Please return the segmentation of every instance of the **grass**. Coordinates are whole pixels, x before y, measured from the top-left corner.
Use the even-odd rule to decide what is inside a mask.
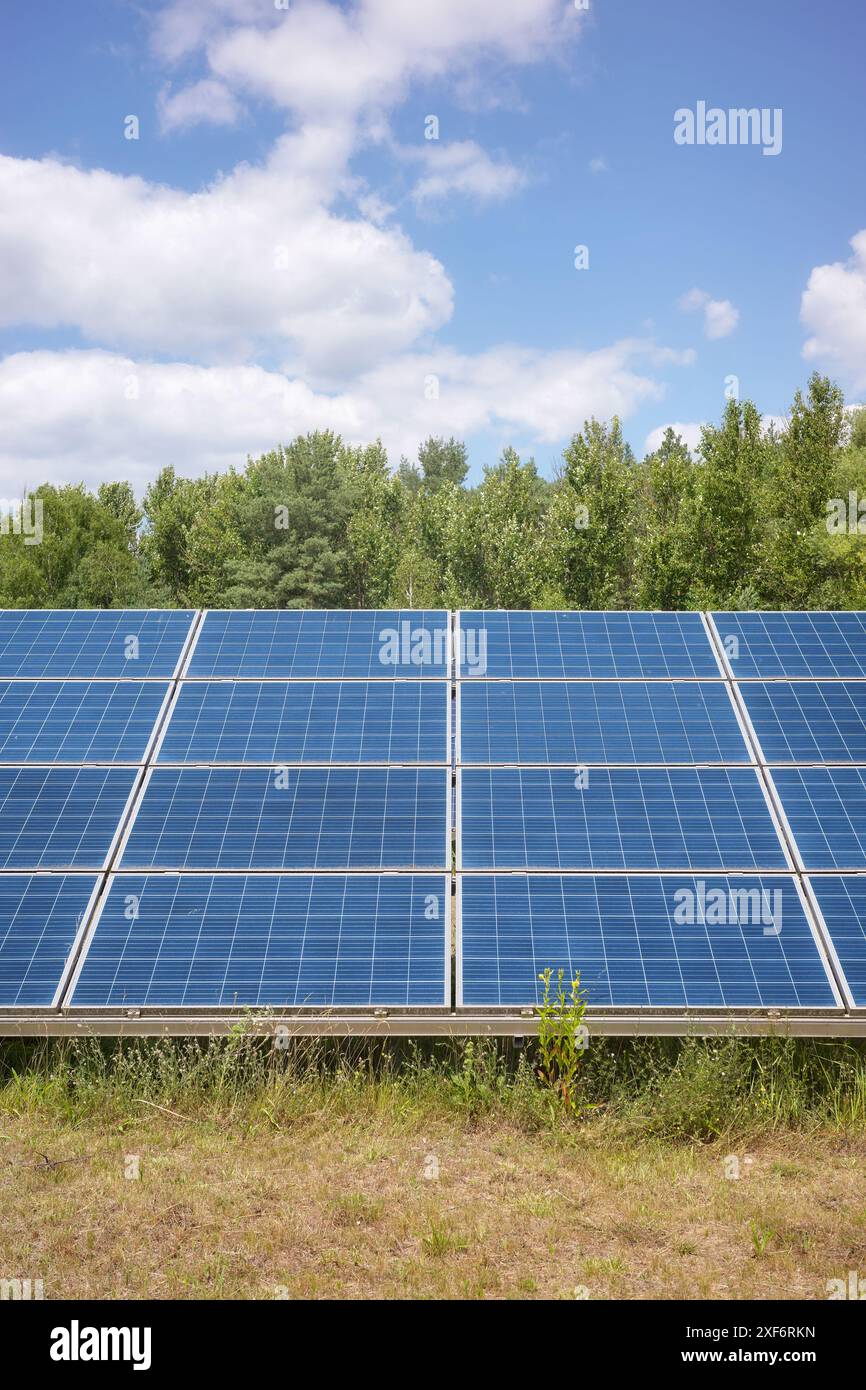
[[[827,1280],[866,1270],[866,1053],[858,1043],[787,1040],[597,1040],[580,1062],[576,1106],[566,1110],[537,1078],[533,1053],[479,1041],[418,1045],[300,1040],[281,1052],[242,1033],[220,1042],[173,1041],[9,1043],[0,1048],[0,1278],[42,1278],[46,1297],[169,1298],[355,1297],[554,1298],[826,1297]]]

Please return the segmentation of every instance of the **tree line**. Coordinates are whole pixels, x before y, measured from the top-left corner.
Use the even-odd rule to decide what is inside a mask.
[[[535,461],[507,448],[476,486],[467,486],[467,449],[459,440],[430,438],[394,471],[380,442],[352,447],[327,430],[308,434],[228,471],[189,479],[165,466],[139,504],[128,482],[36,488],[27,502],[42,501],[42,541],[17,533],[6,516],[0,538],[0,607],[196,607],[809,608],[866,608],[866,409],[846,411],[842,392],[830,379],[814,374],[804,394],[797,390],[784,431],[766,428],[754,403],[730,400],[718,425],[706,425],[695,453],[669,428],[658,448],[639,462],[623,437],[620,421],[588,421],[567,445],[553,479],[540,476]]]

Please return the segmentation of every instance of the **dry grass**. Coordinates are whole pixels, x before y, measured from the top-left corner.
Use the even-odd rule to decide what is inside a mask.
[[[744,1177],[735,1182],[724,1175],[729,1145],[617,1136],[601,1119],[567,1129],[528,1130],[499,1117],[473,1119],[444,1111],[341,1114],[320,1107],[282,1122],[261,1111],[246,1121],[176,1114],[141,1103],[134,1118],[62,1118],[28,1110],[0,1114],[0,1277],[43,1278],[46,1298],[535,1298],[655,1298],[825,1298],[826,1280],[866,1266],[866,1138],[779,1132],[737,1147]],[[130,1154],[139,1156],[139,1179],[124,1176]]]

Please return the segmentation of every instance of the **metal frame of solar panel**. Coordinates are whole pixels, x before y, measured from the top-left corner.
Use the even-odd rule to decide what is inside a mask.
[[[506,943],[507,990],[463,1003],[463,902],[469,880],[484,897],[495,886],[560,895],[546,941],[589,942],[590,918],[561,916],[565,902],[608,904],[597,923],[620,953],[605,975],[588,954],[584,974],[598,992],[587,1022],[598,1033],[768,1032],[866,1035],[866,758],[825,756],[866,723],[865,614],[558,613],[323,610],[0,612],[0,779],[9,792],[7,825],[0,786],[0,916],[0,1033],[222,1033],[243,1017],[257,1030],[341,1034],[532,1033],[538,996],[521,1001],[521,947],[513,934]],[[274,869],[268,862],[281,838],[253,825],[255,768],[283,770],[316,790],[312,812],[323,814],[323,769],[351,769],[338,792],[375,784],[382,809],[382,775],[394,771],[407,818],[406,779],[438,767],[446,786],[443,866],[361,867],[338,845],[327,868],[302,867],[303,852],[284,844],[293,866]],[[200,837],[195,867],[132,867],[122,857],[138,829],[179,828],[170,806],[147,799],[148,787],[205,783],[244,787],[241,818],[256,867],[210,866],[220,835],[232,834],[232,809],[203,794],[200,809],[217,833]],[[667,894],[690,882],[699,893],[775,884],[797,892],[790,961],[772,930],[760,939],[668,932]],[[406,926],[376,960],[376,930],[394,931],[394,910],[369,911],[373,901],[404,902],[416,884],[444,902],[421,929],[427,984],[400,983]],[[799,685],[837,718],[788,744],[785,764],[768,761],[756,729],[757,716],[771,720],[781,694]],[[498,728],[482,729],[505,705],[483,701],[479,757],[464,762],[462,704],[471,683],[514,696],[515,730],[507,759]],[[136,884],[157,910],[166,944],[139,936],[126,902]],[[595,798],[572,815],[561,784],[580,764],[596,775]],[[141,612],[149,634],[140,677],[118,647]],[[130,723],[130,688],[160,688],[146,736]],[[649,956],[628,941],[627,904],[655,895],[644,934]],[[370,923],[339,941],[340,901],[366,904]],[[472,867],[464,859],[462,800],[470,782],[476,790]],[[118,789],[121,767],[133,781],[104,857],[97,863]],[[189,905],[218,899],[212,929],[190,928]],[[430,941],[442,944],[442,997],[429,994]],[[573,716],[591,687],[595,720],[575,729]],[[385,826],[377,826],[360,859],[380,853]],[[58,923],[53,903],[75,903],[75,922]],[[359,727],[345,736],[344,693]],[[269,711],[266,737],[255,733],[258,709]],[[286,906],[268,930],[267,903]],[[189,815],[171,844],[189,841]],[[109,656],[92,634],[112,633]],[[656,1002],[639,981],[667,990]],[[521,816],[504,799],[517,788]],[[521,725],[548,723],[545,738]],[[315,918],[325,935],[306,934]]]

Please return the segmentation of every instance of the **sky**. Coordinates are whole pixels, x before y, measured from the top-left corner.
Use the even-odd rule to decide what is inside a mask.
[[[815,368],[838,379],[849,401],[866,400],[866,154],[864,148],[866,9],[861,0],[728,0],[434,0],[43,0],[0,10],[0,494],[13,499],[35,484],[128,479],[139,494],[167,463],[188,477],[228,467],[314,428],[332,428],[351,443],[383,439],[394,467],[430,434],[466,440],[474,482],[510,443],[550,477],[566,443],[589,416],[618,417],[638,457],[673,423],[692,446],[734,393],[780,421]],[[755,111],[748,125],[728,113]]]

